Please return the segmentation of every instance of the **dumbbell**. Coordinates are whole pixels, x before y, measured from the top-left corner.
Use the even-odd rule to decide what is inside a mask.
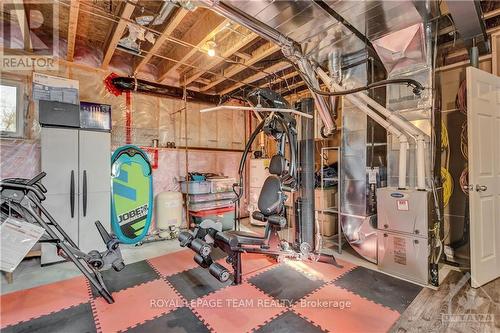
[[[211,275],[218,279],[219,281],[223,283],[227,281],[229,279],[230,275],[229,271],[223,266],[218,263],[212,263],[209,267],[209,271]]]
[[[193,240],[194,237],[191,232],[185,231],[179,233],[178,238],[181,247],[191,246],[190,245],[190,244]]]
[[[211,246],[201,239],[197,238],[193,239],[195,240],[192,240],[190,245],[189,246],[193,251],[205,258],[209,256],[212,250]]]

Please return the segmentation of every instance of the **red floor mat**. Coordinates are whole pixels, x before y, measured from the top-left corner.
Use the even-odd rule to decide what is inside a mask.
[[[2,333],[34,331],[56,333],[62,316],[73,316],[74,327],[80,332],[117,332],[131,330],[137,331],[160,332],[174,331],[179,332],[269,332],[273,331],[294,332],[386,332],[399,317],[399,313],[384,305],[384,298],[378,295],[376,300],[369,299],[334,284],[357,268],[349,263],[339,262],[343,267],[322,263],[294,262],[278,263],[263,255],[245,254],[243,259],[244,283],[238,286],[218,283],[207,271],[200,268],[193,261],[192,251],[184,250],[148,260],[148,269],[140,265],[128,267],[141,267],[142,271],[135,275],[129,272],[130,276],[134,276],[134,285],[125,283],[118,278],[109,281],[115,291],[113,295],[116,303],[109,305],[100,297],[93,297],[84,278],[80,277],[5,295],[0,298]],[[358,271],[356,283],[372,284],[369,273],[365,282]],[[394,283],[391,293],[398,293],[398,288],[405,288],[401,283]],[[158,273],[155,278],[151,273],[145,274],[149,268]],[[144,281],[135,281],[144,275]],[[339,301],[344,305],[339,309]],[[344,306],[348,300],[350,307]],[[400,306],[405,307],[408,300]]]

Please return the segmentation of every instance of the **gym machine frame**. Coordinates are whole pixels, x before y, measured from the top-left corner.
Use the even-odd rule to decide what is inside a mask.
[[[114,299],[105,284],[100,271],[112,267],[116,272],[120,271],[125,267],[119,246],[119,241],[115,236],[108,233],[99,221],[94,222],[106,246],[106,250],[102,252],[93,250],[88,253],[82,252],[65,231],[55,220],[41,203],[45,198],[46,189],[40,181],[47,173],[42,172],[32,179],[12,178],[0,181],[0,205],[3,218],[10,215],[14,212],[28,222],[41,225],[46,233],[39,242],[54,243],[58,250],[58,254],[65,259],[74,263],[91,284],[108,303],[114,303]],[[49,221],[44,220],[43,216]]]

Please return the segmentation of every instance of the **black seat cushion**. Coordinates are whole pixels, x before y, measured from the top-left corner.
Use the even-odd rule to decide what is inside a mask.
[[[253,233],[242,231],[238,231],[232,230],[230,231],[220,232],[216,234],[215,238],[226,243],[232,248],[236,247],[240,245],[260,245],[265,244],[266,240],[265,236],[261,236]]]
[[[265,216],[273,215],[278,214],[282,211],[283,207],[283,196],[281,190],[281,184],[280,180],[277,176],[271,175],[265,181],[260,193],[258,203],[258,207],[260,212]]]
[[[283,175],[286,170],[286,166],[287,162],[285,158],[278,154],[272,157],[269,166],[269,170],[270,174],[276,175],[279,176]]]

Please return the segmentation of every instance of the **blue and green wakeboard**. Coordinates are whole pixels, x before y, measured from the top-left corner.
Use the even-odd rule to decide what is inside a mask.
[[[152,215],[153,198],[152,169],[149,159],[146,153],[138,147],[131,145],[126,145],[119,148],[113,153],[111,161],[112,183],[111,196],[111,218],[113,231],[121,242],[131,244],[136,243],[143,239],[147,234],[150,226]]]

